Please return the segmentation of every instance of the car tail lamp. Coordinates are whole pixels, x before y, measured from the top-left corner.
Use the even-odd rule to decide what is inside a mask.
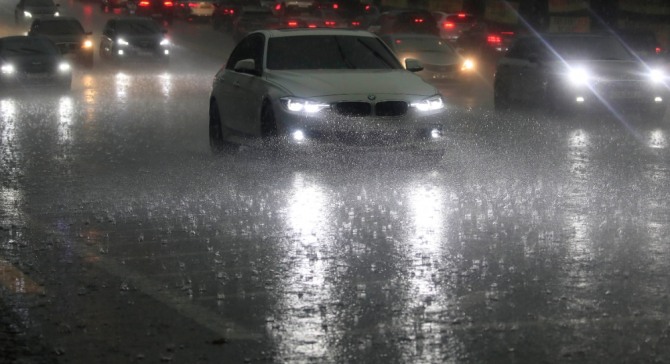
[[[309,23],[308,28],[317,28],[317,25],[315,24],[310,24]]]
[[[657,54],[661,54],[662,52],[662,48],[660,47],[656,47],[655,49],[655,53]]]
[[[143,7],[147,7],[151,5],[150,1],[144,0],[143,0],[138,3],[138,6]]]
[[[424,19],[422,18],[414,18],[413,21],[415,23],[423,23],[424,21]]]
[[[502,35],[506,35],[513,36],[514,34],[514,32],[510,31],[505,31],[501,32]]]
[[[223,13],[227,15],[234,15],[234,9],[231,9],[227,8],[223,10]]]
[[[454,29],[455,25],[453,22],[444,22],[443,24],[443,28],[449,30]]]
[[[361,25],[362,24],[358,21],[352,21],[351,24],[353,27],[360,27]]]
[[[487,38],[487,43],[490,45],[497,46],[502,44],[502,40],[500,36],[496,35],[488,35]]]
[[[460,18],[465,18],[466,16],[467,15],[463,13],[459,13],[457,16]]]
[[[325,26],[330,27],[334,27],[336,26],[336,22],[334,21],[330,21],[328,20],[324,22]]]
[[[365,11],[370,11],[371,10],[371,6],[369,4],[365,6]]]
[[[296,27],[298,26],[298,22],[296,21],[288,21],[287,25],[290,27]]]
[[[173,7],[174,5],[175,4],[171,1],[164,1],[163,4],[165,7]]]
[[[190,8],[194,8],[198,6],[198,4],[193,2],[189,2],[188,5]]]
[[[332,7],[332,8],[336,10],[339,9],[339,5],[336,3],[334,3]]]
[[[283,8],[282,7],[281,3],[277,3],[274,8],[276,12],[277,11],[279,11]]]

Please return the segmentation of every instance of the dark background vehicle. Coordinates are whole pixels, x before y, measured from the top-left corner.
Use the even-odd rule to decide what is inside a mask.
[[[450,45],[448,41],[434,35],[420,34],[391,34],[380,36],[384,41],[398,57],[401,62],[408,58],[416,59],[422,63],[423,71],[414,72],[428,82],[455,82],[459,81],[464,82],[471,81],[475,74],[475,63],[470,59],[465,59]]]
[[[478,22],[471,28],[462,32],[455,43],[456,47],[461,49],[465,53],[483,61],[487,61],[493,64],[507,51],[514,38],[519,32],[516,26],[506,25],[489,24],[485,22]]]
[[[614,32],[629,49],[642,60],[655,63],[662,62],[666,53],[657,38],[655,33],[650,30],[619,30]]]
[[[128,0],[127,5],[129,13],[139,16],[141,16],[159,19],[169,24],[173,22],[174,16],[175,4],[174,0]]]
[[[108,20],[103,30],[99,50],[102,59],[121,61],[138,57],[151,58],[164,62],[168,62],[170,55],[170,44],[165,35],[167,31],[151,18],[131,17]]]
[[[75,60],[90,68],[94,65],[94,50],[93,43],[91,38],[92,32],[86,32],[80,22],[75,17],[53,17],[49,18],[34,19],[31,25],[28,35],[42,35],[47,37],[53,41],[59,49],[62,54],[74,56]]]
[[[108,12],[113,9],[122,8],[126,8],[128,0],[101,0],[100,7],[101,5],[101,10],[105,12]]]
[[[42,36],[8,36],[0,39],[0,65],[2,69],[0,73],[0,89],[18,89],[29,86],[52,86],[62,90],[69,90],[71,86],[72,75],[70,65],[64,59],[57,47],[49,38]]]
[[[58,9],[60,5],[55,3],[51,0],[20,0],[18,4],[16,5],[14,14],[16,23],[24,21],[29,21],[35,18],[49,16],[56,16],[60,14]]]
[[[401,33],[414,33],[439,35],[439,30],[436,22],[433,16],[429,11],[423,10],[394,10],[381,13],[378,19],[369,26],[369,31],[379,35]]]
[[[648,66],[639,60],[614,36],[602,34],[544,34],[540,36],[525,36],[517,39],[506,54],[498,63],[494,84],[494,104],[496,109],[504,110],[515,104],[544,107],[557,113],[566,114],[579,111],[615,110],[618,114],[630,110],[647,115],[650,120],[660,120],[665,115],[667,90],[665,86],[665,77],[660,70],[650,70]]]
[[[279,21],[281,26],[291,28],[344,28],[348,27],[348,23],[335,12],[331,9],[327,9],[315,7],[307,7],[285,6],[279,13]]]
[[[239,15],[243,7],[247,6],[254,7],[261,7],[259,2],[256,0],[220,0],[214,3],[215,8],[212,14],[211,20],[213,28],[217,30],[232,31],[234,21]]]
[[[280,24],[279,20],[270,9],[263,7],[243,7],[239,15],[235,20],[233,24],[233,38],[236,42],[240,40],[249,33],[256,30],[267,29],[278,29]]]
[[[215,0],[180,0],[175,2],[175,16],[188,21],[198,21],[207,22],[211,20],[211,17],[215,9]]]
[[[464,31],[466,31],[474,27],[477,22],[477,18],[473,15],[468,13],[447,13],[438,11],[432,13],[437,23],[437,25],[440,30],[440,37],[452,41],[456,41]]]

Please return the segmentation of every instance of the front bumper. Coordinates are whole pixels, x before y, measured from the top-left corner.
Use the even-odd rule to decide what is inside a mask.
[[[586,85],[579,87],[563,86],[557,101],[560,107],[566,108],[573,111],[592,112],[598,112],[606,110],[614,110],[622,112],[633,111],[666,110],[669,99],[669,94],[664,85],[653,85],[645,83],[629,82],[618,84]]]

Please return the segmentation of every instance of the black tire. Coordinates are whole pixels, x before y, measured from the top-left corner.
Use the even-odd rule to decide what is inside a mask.
[[[273,107],[270,100],[264,100],[261,113],[261,137],[264,139],[270,139],[278,136],[278,130],[277,126]]]
[[[229,131],[222,123],[220,112],[217,104],[215,100],[211,100],[209,110],[209,140],[212,153],[217,154],[224,152],[231,151],[231,144],[226,140],[226,136],[229,135]]]

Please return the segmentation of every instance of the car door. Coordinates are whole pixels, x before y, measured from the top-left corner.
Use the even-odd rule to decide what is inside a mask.
[[[262,78],[263,60],[265,37],[261,34],[255,33],[246,37],[236,46],[228,60],[225,71],[217,74],[216,80],[215,93],[224,125],[236,132],[251,135],[258,135],[260,131],[260,111],[262,98],[265,94],[265,83]],[[256,65],[256,70],[255,74],[236,71],[235,66],[238,62],[246,59],[253,59]]]
[[[523,100],[529,103],[535,104],[543,100],[546,75],[546,66],[545,68],[546,55],[545,48],[540,40],[536,38],[532,38],[527,41],[524,51],[524,61],[520,76],[523,81],[523,85],[520,90]]]

